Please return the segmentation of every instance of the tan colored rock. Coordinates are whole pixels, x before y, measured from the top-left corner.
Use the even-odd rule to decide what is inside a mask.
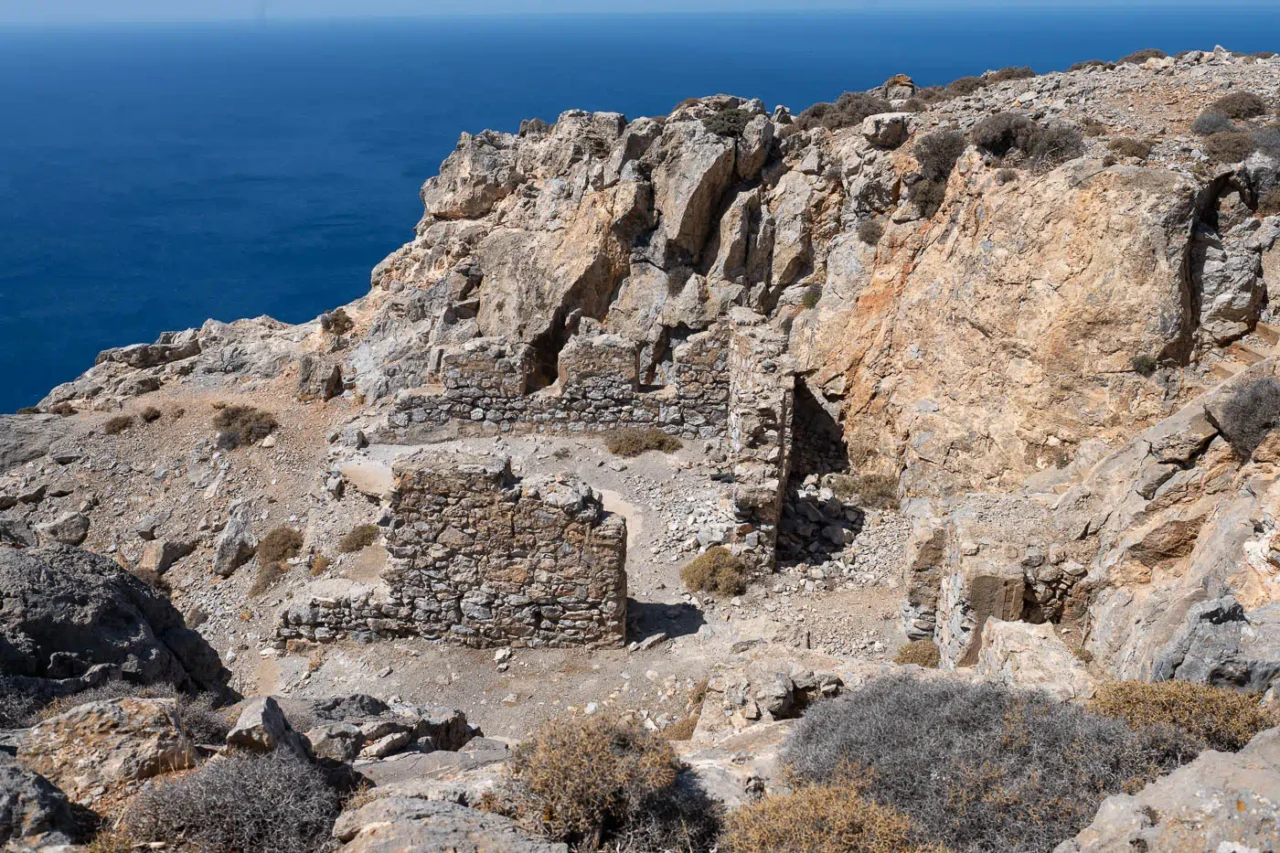
[[[29,732],[19,746],[19,758],[22,763],[49,779],[75,801],[87,805],[117,792],[129,783],[193,766],[195,759],[194,748],[181,729],[174,700],[126,698],[86,704],[44,721]]]
[[[1130,853],[1134,850],[1165,851],[1273,851],[1280,829],[1280,729],[1271,729],[1258,735],[1237,755],[1208,751],[1189,764],[1146,786],[1134,795],[1114,795],[1103,802],[1093,822],[1072,839],[1059,844],[1054,853]]]
[[[1008,622],[993,618],[987,620],[983,630],[981,647],[975,669],[984,679],[1015,689],[1041,691],[1057,701],[1085,702],[1092,698],[1097,688],[1097,681],[1074,655],[1049,624],[1034,625],[1024,622]]]

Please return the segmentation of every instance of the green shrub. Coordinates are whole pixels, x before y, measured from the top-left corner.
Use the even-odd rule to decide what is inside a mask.
[[[729,853],[911,853],[926,850],[911,842],[910,822],[901,812],[865,799],[866,782],[843,781],[832,785],[801,786],[793,793],[767,797],[747,804],[730,813],[726,821],[722,848]]]
[[[264,439],[278,428],[279,424],[272,414],[251,406],[239,405],[227,405],[219,409],[213,420],[213,425],[219,433],[217,445],[224,449],[234,449],[241,446],[255,443]]]
[[[669,743],[657,734],[598,716],[582,718],[560,717],[542,725],[531,737],[513,750],[491,809],[508,813],[536,834],[569,843],[579,850],[596,850],[609,841],[619,841],[619,849],[702,851],[710,848],[718,831],[719,811],[693,784],[679,784],[681,765]]]
[[[1152,142],[1145,140],[1140,140],[1130,137],[1117,137],[1108,143],[1109,150],[1121,156],[1144,160],[1148,158],[1153,148]]]
[[[276,853],[313,853],[326,848],[331,828],[340,808],[341,797],[328,783],[320,770],[280,751],[265,756],[233,755],[214,758],[187,775],[167,781],[152,782],[131,801],[121,819],[121,830],[131,841],[143,844],[160,844],[202,851],[272,851]]]
[[[883,236],[884,232],[884,227],[879,220],[873,219],[868,219],[861,222],[858,227],[857,232],[859,238],[864,244],[876,246]]]
[[[738,595],[745,591],[747,578],[745,565],[737,556],[722,546],[713,546],[692,560],[681,569],[680,578],[688,590],[698,592],[710,592],[727,596]]]
[[[1152,48],[1137,51],[1119,59],[1116,64],[1141,64],[1152,58],[1162,59],[1167,57],[1167,54],[1161,50]]]
[[[806,309],[813,309],[819,303],[822,293],[821,285],[814,284],[807,287],[801,299],[802,306]]]
[[[1236,390],[1223,406],[1217,425],[1230,445],[1242,459],[1248,460],[1259,445],[1280,422],[1280,382],[1273,377],[1265,377],[1256,380]]]
[[[373,544],[380,532],[380,528],[373,524],[361,524],[351,530],[341,538],[338,544],[338,553],[355,553]]]
[[[648,451],[659,451],[665,453],[675,453],[682,448],[683,444],[679,438],[670,435],[657,428],[627,428],[613,431],[606,436],[605,443],[607,448],[612,454],[626,458],[637,457]]]
[[[752,117],[751,113],[739,108],[728,108],[720,111],[708,118],[704,119],[703,123],[707,130],[720,136],[732,138],[740,137]]]
[[[1207,685],[1175,680],[1153,683],[1138,681],[1120,681],[1103,684],[1092,701],[1091,709],[1102,715],[1119,719],[1135,729],[1153,726],[1167,726],[1177,729],[1207,748],[1232,752],[1239,750],[1261,731],[1280,724],[1280,716],[1262,707],[1256,694]]]
[[[1235,131],[1213,133],[1204,139],[1202,145],[1205,154],[1211,159],[1217,162],[1227,164],[1240,162],[1246,159],[1255,149],[1254,139],[1250,133]]]
[[[1246,119],[1266,115],[1269,111],[1267,104],[1263,98],[1251,92],[1243,91],[1237,91],[1224,96],[1215,101],[1209,108],[1212,112],[1218,113],[1229,118]]]
[[[1125,724],[1034,693],[1015,693],[994,686],[899,677],[878,679],[839,698],[817,702],[798,723],[784,747],[783,762],[800,781],[823,785],[853,778],[867,779],[866,798],[904,813],[912,823],[912,842],[938,844],[955,853],[1015,850],[1051,851],[1063,839],[1072,837],[1092,820],[1102,799],[1112,794],[1132,791],[1195,757],[1198,747],[1170,729],[1153,728],[1134,731]]]
[[[940,650],[936,643],[931,640],[914,640],[900,647],[894,658],[895,662],[902,665],[914,664],[922,667],[935,669],[939,667],[941,659]]]
[[[1153,375],[1158,365],[1157,361],[1153,356],[1142,354],[1133,357],[1131,360],[1131,368],[1137,373],[1145,377]]]
[[[119,415],[108,419],[104,425],[103,430],[106,435],[117,435],[122,433],[130,427],[133,423],[133,417],[128,415]]]

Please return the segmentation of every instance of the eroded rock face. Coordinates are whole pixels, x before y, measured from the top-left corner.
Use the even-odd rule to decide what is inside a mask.
[[[0,754],[0,845],[28,845],[40,847],[69,843],[79,834],[71,806],[65,794],[43,777]]]
[[[1202,753],[1195,761],[1152,783],[1134,795],[1117,795],[1104,800],[1093,822],[1074,838],[1059,845],[1054,853],[1127,853],[1138,848],[1153,851],[1195,850],[1236,851],[1273,849],[1280,830],[1280,729],[1271,729],[1256,736],[1245,748],[1235,755],[1211,751]]]
[[[44,721],[27,733],[19,748],[19,759],[26,765],[52,781],[74,801],[89,805],[129,783],[194,766],[196,751],[181,728],[174,700],[127,698],[86,704]]]
[[[1034,625],[1023,622],[1006,622],[990,618],[984,627],[981,647],[975,669],[985,679],[1015,689],[1039,690],[1057,701],[1087,702],[1096,693],[1097,681],[1070,651],[1050,624]]]
[[[0,547],[0,597],[6,602],[0,610],[0,675],[30,679],[35,683],[80,677],[96,666],[107,665],[118,674],[147,684],[160,682],[221,693],[229,675],[213,649],[185,625],[173,606],[111,560],[74,548],[55,546],[21,551]]]

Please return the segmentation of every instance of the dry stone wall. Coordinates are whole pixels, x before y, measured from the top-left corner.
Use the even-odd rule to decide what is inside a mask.
[[[717,327],[693,336],[674,350],[669,385],[645,389],[639,382],[639,345],[619,336],[608,334],[574,336],[558,355],[558,382],[545,389],[532,390],[536,353],[529,345],[493,338],[478,339],[439,352],[436,371],[442,383],[439,387],[399,394],[390,422],[391,432],[403,434],[453,423],[475,432],[538,432],[561,433],[603,431],[630,426],[656,426],[669,433],[692,439],[709,439],[723,436],[728,415],[729,379],[726,357],[726,330]]]
[[[618,646],[624,642],[626,590],[626,524],[622,518],[604,511],[599,494],[568,475],[521,480],[512,474],[509,459],[461,455],[423,451],[397,463],[392,525],[387,535],[391,564],[383,573],[383,587],[352,597],[307,600],[290,606],[281,615],[280,640],[300,638],[322,641],[365,632],[377,636],[416,635],[479,647],[510,645],[525,647]]]

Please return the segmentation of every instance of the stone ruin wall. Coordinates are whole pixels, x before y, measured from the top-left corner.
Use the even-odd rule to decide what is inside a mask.
[[[565,476],[518,479],[512,473],[509,459],[422,452],[397,463],[392,525],[387,534],[391,563],[383,573],[383,587],[349,598],[314,598],[288,606],[281,614],[276,638],[327,641],[349,636],[419,636],[482,647],[506,645],[525,647],[616,647],[624,643],[626,596],[626,523],[621,517],[604,512],[599,495],[577,479]]]
[[[557,383],[545,389],[533,389],[536,355],[533,347],[499,338],[481,338],[437,352],[434,371],[442,386],[424,391],[400,393],[389,422],[392,429],[404,433],[459,423],[467,431],[574,433],[651,426],[688,439],[709,439],[723,436],[728,415],[729,377],[726,361],[727,331],[720,327],[693,336],[675,349],[667,386],[646,389],[640,385],[639,345],[613,334],[574,336],[559,354]]]
[[[408,440],[418,431],[453,424],[468,432],[532,432],[558,433],[602,432],[621,427],[655,427],[687,439],[726,440],[734,468],[733,500],[736,526],[729,544],[754,568],[771,572],[775,564],[777,531],[789,471],[794,403],[795,369],[788,352],[787,335],[764,324],[762,316],[747,313],[723,321],[676,346],[665,372],[667,385],[648,389],[640,383],[640,344],[613,334],[574,335],[558,355],[558,380],[548,388],[532,390],[536,354],[531,346],[495,338],[479,339],[437,351],[433,366],[441,387],[399,394],[389,422],[395,438]]]

